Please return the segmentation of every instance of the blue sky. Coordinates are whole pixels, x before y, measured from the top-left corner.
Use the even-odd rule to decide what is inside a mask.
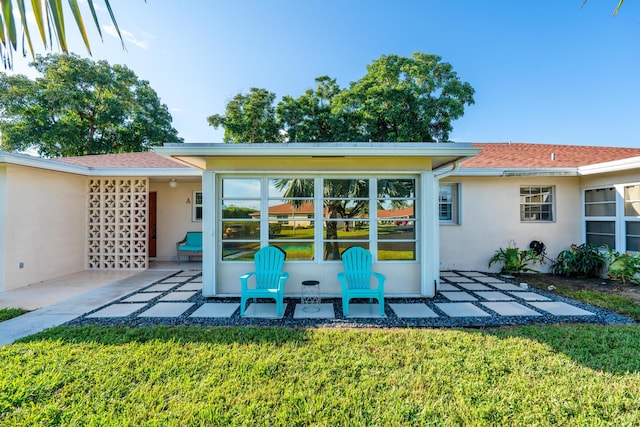
[[[619,0],[591,0],[581,9],[582,0],[509,1],[505,0],[407,0],[387,1],[363,0],[193,0],[180,2],[131,0],[110,0],[121,29],[128,39],[126,52],[107,29],[102,44],[94,30],[90,30],[94,58],[128,65],[141,79],[148,80],[172,113],[174,125],[186,142],[220,142],[224,133],[207,125],[206,116],[224,112],[226,103],[236,94],[257,86],[282,95],[298,96],[314,85],[315,76],[330,75],[343,87],[365,75],[367,65],[384,54],[410,55],[416,51],[435,54],[452,65],[460,78],[476,88],[475,105],[467,107],[464,117],[454,122],[451,140],[458,142],[519,142],[640,147],[640,1],[626,1],[617,17],[611,15]],[[67,23],[75,52],[87,57],[86,50],[80,43],[72,22]],[[23,57],[17,57],[14,72],[34,76]],[[109,24],[105,14],[101,24]]]

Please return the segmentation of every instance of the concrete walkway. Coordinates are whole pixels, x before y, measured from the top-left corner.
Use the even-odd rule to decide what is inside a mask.
[[[14,291],[10,291],[0,294],[0,308],[23,308],[33,310],[21,316],[0,323],[0,345],[10,344],[16,340],[67,322],[95,309],[160,280],[169,275],[174,274],[179,270],[146,270],[142,272],[97,272],[87,271],[64,277],[55,281],[30,286]]]

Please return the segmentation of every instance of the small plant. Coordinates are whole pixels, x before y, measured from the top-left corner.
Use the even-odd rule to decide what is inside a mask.
[[[551,272],[556,275],[568,276],[591,277],[598,277],[601,271],[603,271],[607,261],[607,255],[600,250],[607,247],[600,247],[594,244],[589,243],[585,243],[580,245],[572,244],[569,249],[560,252],[551,267]]]
[[[610,250],[608,254],[609,261],[608,274],[610,278],[617,280],[622,280],[623,284],[630,282],[638,284],[640,280],[640,255],[628,253],[620,253]]]
[[[503,265],[500,271],[501,274],[507,274],[514,275],[529,272],[538,272],[528,266],[534,264],[540,260],[537,254],[534,250],[521,250],[516,247],[509,247],[505,249],[500,248],[489,261],[489,268],[495,263],[502,263]]]

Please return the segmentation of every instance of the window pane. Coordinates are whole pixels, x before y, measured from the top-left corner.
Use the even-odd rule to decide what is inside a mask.
[[[341,254],[348,248],[355,246],[359,246],[365,249],[369,250],[369,242],[360,242],[356,243],[352,242],[345,242],[337,241],[333,242],[324,242],[324,249],[323,260],[341,260]]]
[[[378,226],[378,240],[412,240],[416,238],[415,232],[415,228],[412,222],[401,221],[397,224],[383,225]]]
[[[369,231],[368,222],[356,220],[339,220],[337,221],[325,221],[326,240],[338,240],[336,239],[345,240],[345,239],[352,240],[369,240]]]
[[[283,221],[270,221],[269,226],[269,239],[285,240],[289,239],[306,240],[314,240],[314,222],[309,220],[299,221],[292,221],[287,220]]]
[[[254,240],[259,239],[259,222],[255,221],[247,222],[249,221],[222,221],[223,239],[233,239]]]
[[[369,200],[325,200],[324,218],[367,218],[369,213]]]
[[[222,259],[226,261],[253,261],[255,253],[260,249],[260,242],[243,242],[223,241],[222,246]]]
[[[415,179],[408,179],[389,178],[385,179],[377,179],[377,193],[380,198],[401,198],[399,199],[413,198],[415,194]]]
[[[203,201],[202,196],[202,192],[195,192],[194,203],[194,204],[198,205],[202,205]]]
[[[416,242],[381,242],[378,246],[378,260],[382,261],[397,260],[416,260]]]
[[[195,209],[195,219],[198,220],[202,220],[202,214],[203,210],[202,206],[196,206]]]
[[[314,205],[312,200],[289,200],[285,199],[279,200],[277,199],[269,201],[269,218],[288,219],[306,219],[313,218],[314,212]]]
[[[324,185],[323,189],[325,198],[369,198],[369,179],[324,179]]]
[[[592,202],[608,202],[615,201],[616,196],[615,188],[611,187],[611,188],[596,189],[590,190],[585,190],[585,202],[589,203]]]
[[[379,200],[379,208],[377,213],[379,222],[389,221],[387,222],[393,222],[396,220],[405,220],[409,221],[415,219],[414,204],[414,200],[411,199],[407,200]]]
[[[309,242],[290,243],[284,242],[272,242],[277,246],[284,250],[286,253],[286,261],[306,261],[313,260],[314,254],[314,244]]]
[[[625,216],[640,216],[640,185],[635,185],[631,186],[626,186],[624,189],[624,194],[625,206],[624,204],[625,212]]]
[[[615,216],[615,203],[601,203],[599,204],[589,204],[585,205],[585,216]]]
[[[285,178],[281,178],[279,179],[269,179],[268,189],[269,187],[269,198],[308,198],[314,196],[314,179]]]
[[[615,249],[615,221],[586,221],[586,239],[587,243],[592,243],[598,245],[606,245],[612,249]]]
[[[222,218],[227,218],[260,219],[259,200],[227,200],[229,199],[223,201],[222,210]]]
[[[640,251],[640,221],[626,221],[626,250],[636,252]]]
[[[260,179],[248,179],[226,178],[222,180],[222,197],[224,198],[228,197],[239,198],[253,198],[260,199]]]

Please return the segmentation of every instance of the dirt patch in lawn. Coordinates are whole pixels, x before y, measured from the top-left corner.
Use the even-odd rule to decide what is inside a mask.
[[[526,283],[530,286],[540,289],[548,290],[549,286],[554,286],[559,290],[565,289],[578,291],[581,290],[589,290],[618,295],[633,298],[640,302],[640,286],[633,284],[624,284],[620,281],[600,278],[577,278],[558,276],[547,274],[524,274],[516,276],[516,280]]]

